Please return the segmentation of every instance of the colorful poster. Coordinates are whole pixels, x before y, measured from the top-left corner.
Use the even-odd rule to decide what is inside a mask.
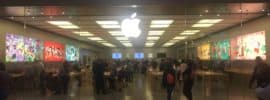
[[[45,41],[44,44],[44,61],[50,62],[55,61],[64,61],[65,59],[65,46],[63,44],[55,42],[49,41]]]
[[[250,34],[237,37],[232,39],[231,42],[231,59],[234,60],[252,60],[256,58],[258,56],[263,57],[261,58],[266,59],[266,50],[265,35],[265,31],[261,31],[259,32],[258,32]]]
[[[66,45],[66,60],[69,61],[79,61],[79,48],[74,47],[76,46],[70,45]]]
[[[24,40],[22,36],[10,34],[7,34],[6,37],[6,62],[23,62],[24,60]]]
[[[229,39],[225,39],[227,40],[219,41],[213,44],[212,49],[212,53],[211,51],[212,55],[213,60],[214,59],[225,60],[229,60],[230,56],[230,41]]]
[[[11,34],[7,34],[6,37],[6,62],[32,62],[36,60],[40,60],[42,55],[42,45],[41,41],[36,39],[24,37],[22,36]]]
[[[31,62],[32,62],[36,60],[41,60],[42,56],[42,42],[40,40],[29,38],[24,38],[24,61]]]
[[[208,43],[206,44],[204,44],[198,47],[197,50],[198,57],[202,60],[210,60],[210,44]]]

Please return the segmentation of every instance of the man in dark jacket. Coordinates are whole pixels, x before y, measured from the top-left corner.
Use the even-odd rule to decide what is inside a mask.
[[[263,88],[267,87],[270,83],[270,68],[268,64],[263,61],[260,57],[256,57],[255,63],[256,61],[256,63],[253,74],[252,75],[249,85],[250,89],[251,88],[254,82],[255,80],[257,84],[256,88],[257,87],[258,88]],[[259,100],[264,100],[260,98],[259,98]]]
[[[171,62],[164,62],[163,66],[167,68],[166,69],[163,75],[162,83],[163,87],[165,87],[167,90],[167,100],[171,100],[173,89],[174,91],[176,81],[176,77],[174,76],[176,76],[175,69],[174,71],[173,66]]]
[[[8,96],[8,92],[9,86],[10,78],[9,74],[5,71],[5,67],[4,63],[0,62],[0,100],[7,100]]]
[[[184,70],[183,75],[183,83],[184,81],[183,90],[183,94],[186,96],[187,100],[191,100],[193,99],[192,96],[192,88],[194,83],[195,73],[195,65],[193,61],[191,60],[187,60],[186,65],[187,63],[187,68]]]
[[[104,73],[106,64],[105,61],[101,60],[102,59],[98,59],[94,61],[93,64],[93,70],[92,68],[93,72],[93,77],[95,81],[95,85],[96,93],[99,94],[101,92],[103,92],[103,94],[105,93],[104,86],[105,82],[104,84]]]

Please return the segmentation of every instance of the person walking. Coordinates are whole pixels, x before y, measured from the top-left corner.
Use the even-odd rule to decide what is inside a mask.
[[[193,60],[187,60],[186,65],[187,65],[183,73],[183,94],[186,96],[187,100],[193,100],[192,95],[192,88],[194,84],[194,80],[195,72],[194,74],[195,64],[191,61]]]
[[[171,62],[164,62],[163,67],[166,67],[166,69],[163,75],[162,83],[163,87],[165,87],[167,90],[167,100],[171,100],[173,91],[175,87],[176,83],[176,73]]]
[[[62,68],[60,68],[59,75],[59,77],[61,85],[61,93],[66,94],[68,93],[68,89],[70,78],[69,74],[70,70],[70,65],[66,60],[63,64]]]
[[[254,73],[253,71],[252,76],[250,80],[249,87],[251,88],[254,82],[256,81],[257,85],[256,88],[258,89],[262,88],[261,89],[268,87],[268,86],[270,83],[270,66],[261,59],[261,57],[256,57],[255,61],[256,65],[255,64]],[[269,99],[264,99],[263,96],[258,96],[258,100],[267,100]],[[269,95],[270,95],[270,93],[266,94]],[[259,95],[261,94],[256,93]]]

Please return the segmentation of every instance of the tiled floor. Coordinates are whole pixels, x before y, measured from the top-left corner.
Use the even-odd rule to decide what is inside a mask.
[[[129,84],[128,88],[125,88],[122,92],[112,91],[104,95],[98,95],[94,94],[91,86],[84,84],[82,88],[77,92],[71,92],[75,94],[72,97],[70,92],[68,96],[59,95],[61,96],[46,96],[44,97],[39,95],[38,92],[34,92],[26,89],[19,91],[13,92],[10,96],[9,100],[166,100],[166,95],[165,91],[160,86],[160,78],[155,78],[147,76],[137,74],[134,81]],[[193,89],[194,95],[194,100],[257,100],[254,93],[254,89],[248,89],[248,78],[237,75],[227,74],[223,76],[202,76],[197,78],[195,85]],[[175,91],[173,96],[173,100],[186,100],[182,95],[179,86]]]

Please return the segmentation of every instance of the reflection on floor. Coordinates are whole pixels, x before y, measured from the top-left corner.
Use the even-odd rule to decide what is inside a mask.
[[[72,92],[67,96],[45,96],[47,97],[40,96],[38,92],[32,92],[36,90],[27,90],[25,89],[20,91],[16,91],[11,94],[9,100],[166,100],[166,95],[165,90],[161,88],[160,77],[157,77],[149,75],[146,76],[137,74],[134,81],[129,84],[128,88],[125,88],[122,92],[112,91],[104,95],[97,95],[93,93],[92,85],[91,87],[90,84],[84,84],[82,88],[76,93]],[[194,93],[194,100],[257,100],[254,93],[254,89],[248,89],[248,77],[239,75],[231,74],[226,73],[226,75],[205,75],[201,74],[201,75],[197,77],[195,85],[193,89]],[[182,95],[178,85],[173,96],[173,100],[186,100]]]

